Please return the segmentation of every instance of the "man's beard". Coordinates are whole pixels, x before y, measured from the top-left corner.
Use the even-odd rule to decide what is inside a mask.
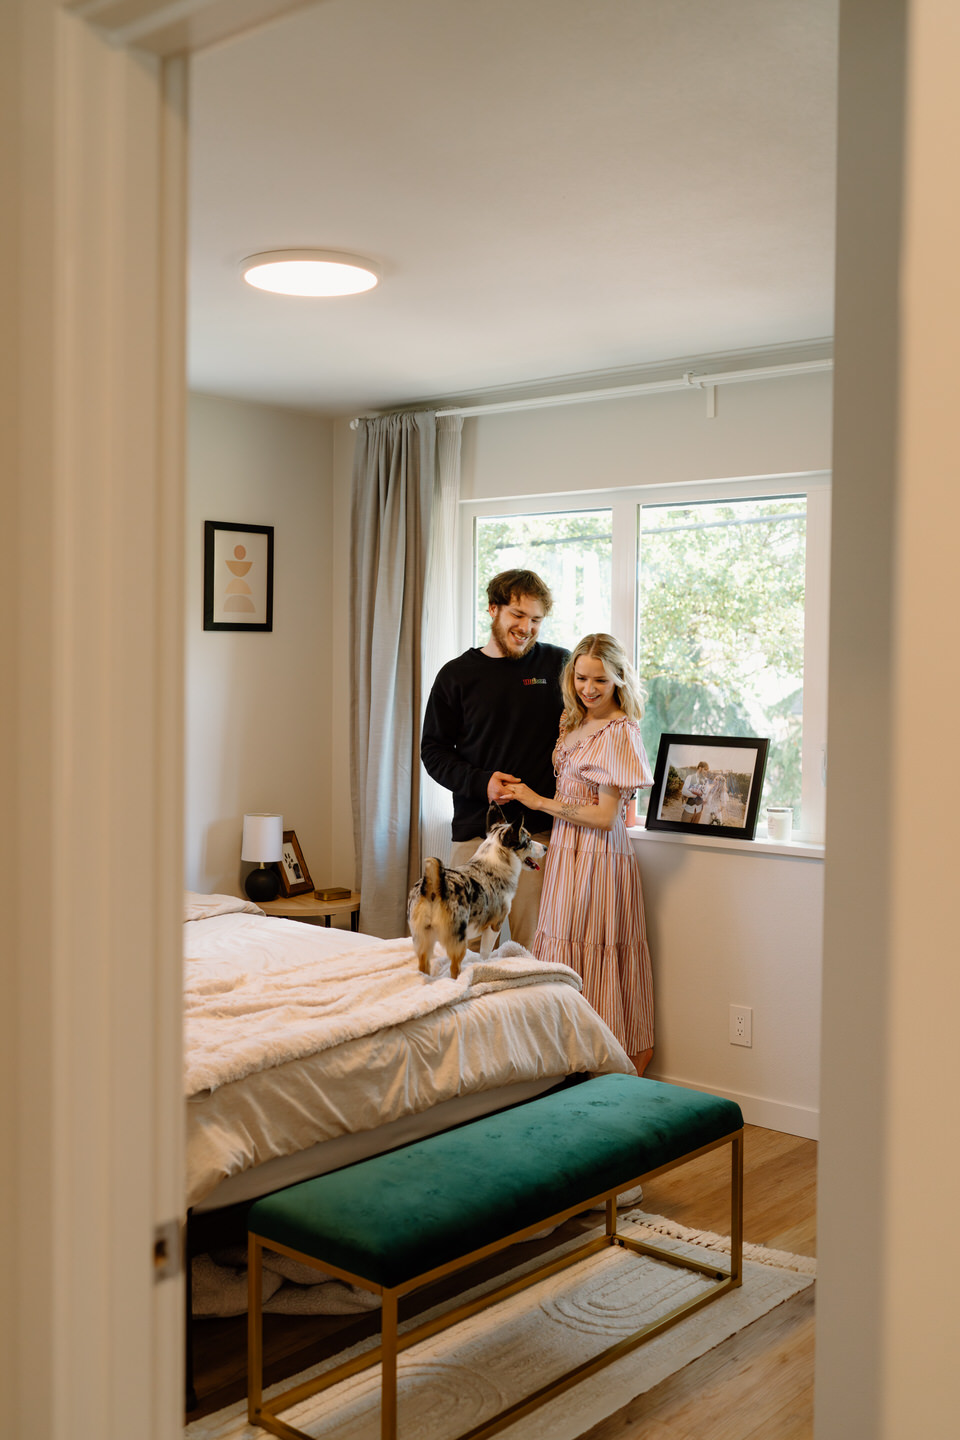
[[[517,652],[508,646],[506,638],[510,627],[501,623],[497,617],[491,621],[491,635],[503,658],[510,660],[520,660],[528,655],[536,642],[536,637],[531,634],[522,650]]]

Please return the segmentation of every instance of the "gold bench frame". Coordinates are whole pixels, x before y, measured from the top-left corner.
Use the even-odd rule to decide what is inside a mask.
[[[483,1440],[650,1339],[742,1284],[743,1133],[742,1129],[623,1184],[545,1218],[532,1225],[394,1287],[384,1287],[254,1233],[249,1233],[248,1380],[248,1421],[286,1440],[312,1440],[305,1432],[280,1419],[278,1413],[381,1361],[381,1440],[397,1440],[397,1359],[403,1350],[612,1244],[712,1277],[718,1282],[713,1289],[674,1308],[659,1320],[646,1325],[461,1436],[458,1440]],[[265,1401],[263,1395],[262,1294],[262,1252],[265,1247],[382,1296],[381,1343],[359,1356]],[[617,1234],[616,1194],[728,1144],[731,1148],[730,1215],[731,1254],[729,1271]],[[477,1298],[398,1335],[398,1306],[399,1298],[533,1235],[546,1226],[558,1224],[606,1201],[605,1233]]]

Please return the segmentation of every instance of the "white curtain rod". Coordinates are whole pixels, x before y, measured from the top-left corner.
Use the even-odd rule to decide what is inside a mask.
[[[833,370],[832,358],[724,372],[696,374],[688,370],[679,377],[600,389],[573,392],[509,401],[483,403],[471,406],[438,409],[435,415],[466,417],[529,410],[663,392],[690,389],[713,390],[716,385],[768,379]],[[351,428],[356,429],[359,420],[352,420]]]

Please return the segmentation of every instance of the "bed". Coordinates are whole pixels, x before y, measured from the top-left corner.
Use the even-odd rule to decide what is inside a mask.
[[[581,995],[579,978],[565,966],[547,965],[509,945],[450,979],[445,958],[437,957],[430,978],[420,974],[410,939],[390,940],[268,916],[253,903],[235,897],[186,893],[184,915],[184,954],[187,1226],[186,1347],[186,1409],[193,1410],[193,1325],[196,1317],[238,1315],[246,1308],[245,1251],[247,1209],[257,1197],[531,1098],[579,1075],[634,1071],[617,1040]],[[340,1282],[319,1283],[279,1265],[265,1309],[287,1314],[352,1313],[370,1306]]]
[[[184,922],[185,1084],[187,1103],[187,1201],[192,1220],[500,1108],[531,1098],[576,1074],[633,1073],[627,1054],[579,992],[579,978],[566,967],[538,962],[526,953],[494,952],[488,962],[465,966],[455,982],[439,957],[429,978],[419,973],[410,939],[389,940],[267,916],[248,900],[186,893]]]

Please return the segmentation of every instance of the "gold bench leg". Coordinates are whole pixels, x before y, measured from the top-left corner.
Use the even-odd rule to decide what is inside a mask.
[[[742,1286],[743,1212],[743,1170],[744,1136],[742,1129],[733,1137],[731,1149],[731,1277],[732,1287]]]
[[[262,1400],[262,1370],[263,1358],[262,1335],[262,1247],[256,1236],[251,1233],[248,1238],[248,1418],[251,1424],[259,1423]]]
[[[384,1290],[382,1297],[381,1330],[381,1440],[397,1440],[397,1369],[398,1347],[398,1297],[394,1290]]]

